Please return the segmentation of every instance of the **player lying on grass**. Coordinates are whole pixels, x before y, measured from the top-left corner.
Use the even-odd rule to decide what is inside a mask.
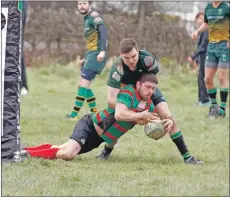
[[[120,46],[120,55],[114,63],[111,69],[109,78],[107,83],[108,87],[108,103],[111,108],[113,108],[116,102],[117,94],[119,93],[122,86],[130,84],[135,85],[138,80],[143,73],[150,73],[157,74],[159,70],[157,61],[153,55],[149,52],[145,50],[139,50],[138,46],[135,40],[131,38],[126,38],[121,41]],[[188,150],[184,141],[182,133],[178,127],[170,111],[167,103],[164,97],[158,87],[155,92],[151,97],[151,99],[156,108],[156,110],[159,115],[161,119],[171,119],[174,123],[170,129],[170,136],[172,140],[176,145],[180,152],[183,158],[186,163],[204,163],[191,156]],[[113,149],[114,148],[106,144],[100,155],[97,156],[102,159],[107,159],[110,155]]]
[[[135,86],[129,85],[121,89],[120,93],[118,95],[116,103],[115,110],[109,107],[95,114],[86,114],[77,123],[69,140],[64,144],[58,146],[49,144],[44,144],[34,147],[26,147],[24,153],[26,153],[32,157],[39,157],[49,159],[56,159],[72,160],[77,155],[88,152],[98,147],[101,143],[105,142],[109,145],[115,144],[119,137],[120,137],[137,124],[143,125],[152,120],[160,119],[157,115],[153,113],[155,107],[151,101],[151,97],[155,90],[158,82],[157,78],[154,74],[148,73],[150,74],[143,74]],[[163,119],[165,130],[168,133],[173,124],[173,121],[169,119]]]

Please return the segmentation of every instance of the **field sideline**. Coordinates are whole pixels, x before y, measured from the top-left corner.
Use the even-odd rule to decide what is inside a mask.
[[[159,85],[169,103],[170,108],[177,120],[189,149],[192,155],[204,161],[205,165],[201,166],[187,165],[183,163],[182,159],[173,142],[167,137],[157,141],[150,139],[144,135],[143,127],[139,126],[134,129],[121,138],[112,155],[108,161],[102,161],[95,158],[105,144],[91,152],[77,157],[72,161],[67,162],[59,160],[27,159],[23,162],[18,164],[2,164],[2,196],[9,196],[125,196],[229,196],[229,107],[225,119],[211,121],[206,118],[208,108],[195,106],[194,103],[197,98],[197,80],[195,75],[177,76],[169,76],[159,75]],[[72,109],[76,92],[76,76],[79,76],[79,72],[71,66],[62,67],[57,65],[28,70],[29,93],[28,97],[21,97],[21,143],[31,146],[46,143],[59,144],[65,142],[72,132],[75,122],[65,120],[64,116]],[[92,87],[96,94],[98,106],[102,110],[105,106],[107,93],[106,82],[108,73],[104,72],[102,76],[98,77]],[[81,111],[80,116],[90,111],[86,103]]]

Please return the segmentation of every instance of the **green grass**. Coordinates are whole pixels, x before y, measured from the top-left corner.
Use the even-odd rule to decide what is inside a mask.
[[[225,119],[211,121],[206,118],[208,108],[197,107],[193,104],[197,97],[197,81],[196,76],[185,76],[178,77],[161,75],[159,85],[167,99],[171,110],[177,120],[191,154],[204,161],[204,166],[185,165],[176,147],[168,136],[156,142],[145,136],[141,125],[135,128],[120,139],[111,157],[108,161],[97,160],[95,157],[103,147],[103,145],[89,153],[77,157],[72,161],[32,159],[26,159],[22,163],[2,164],[2,195],[7,196],[113,196],[208,196],[229,196],[229,113]],[[25,145],[33,146],[43,143],[61,144],[66,141],[71,134],[75,124],[64,119],[64,117],[72,108],[76,91],[76,84],[79,74],[77,70],[71,67],[51,66],[52,67],[28,70],[29,96],[21,98],[21,142]],[[107,91],[106,86],[107,73],[103,72],[102,76],[98,77],[92,86],[97,96],[98,106],[101,110],[105,107]],[[81,111],[80,116],[90,111],[86,103]]]

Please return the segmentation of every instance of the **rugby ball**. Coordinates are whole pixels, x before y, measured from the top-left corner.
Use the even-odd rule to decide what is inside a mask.
[[[159,121],[155,121],[149,122],[144,126],[144,131],[146,135],[150,138],[152,138],[156,140],[160,139],[161,138],[166,134],[163,123],[160,119]]]

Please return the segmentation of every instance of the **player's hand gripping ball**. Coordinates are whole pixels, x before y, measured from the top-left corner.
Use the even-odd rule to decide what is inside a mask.
[[[152,138],[156,140],[160,139],[161,138],[166,134],[163,123],[160,119],[159,121],[153,121],[149,122],[145,125],[144,130],[145,134],[150,138]]]

